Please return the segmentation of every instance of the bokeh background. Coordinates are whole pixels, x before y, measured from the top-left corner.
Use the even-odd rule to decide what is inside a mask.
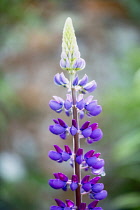
[[[0,3],[0,210],[45,210],[56,203],[52,200],[56,197],[63,200],[68,198],[73,200],[73,193],[53,190],[48,185],[48,179],[52,178],[52,173],[61,171],[71,176],[72,172],[67,163],[59,164],[52,161],[48,158],[48,151],[53,148],[54,143],[62,146],[66,144],[72,145],[71,137],[64,141],[48,132],[48,127],[52,122],[52,118],[56,118],[60,116],[51,110],[47,104],[54,94],[65,98],[66,90],[53,84],[53,77],[57,72],[62,73],[59,64],[61,49],[61,43],[63,26],[66,18],[70,16],[72,18],[76,33],[81,54],[86,61],[87,65],[85,70],[79,72],[80,78],[86,73],[90,80],[96,79],[98,87],[94,94],[98,101],[103,107],[103,111],[100,116],[91,119],[92,122],[98,121],[104,133],[104,138],[98,143],[91,146],[98,152],[102,152],[102,156],[106,162],[106,176],[102,178],[109,195],[108,198],[100,202],[104,209],[109,210],[140,210],[140,29],[140,0],[135,0],[30,0],[1,0]],[[66,118],[65,113],[60,115],[68,124],[71,120]],[[82,142],[85,151],[92,147]],[[89,203],[90,201],[85,195],[84,200]]]

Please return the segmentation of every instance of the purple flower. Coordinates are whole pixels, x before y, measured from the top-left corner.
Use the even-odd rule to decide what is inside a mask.
[[[79,164],[81,164],[83,160],[83,149],[81,148],[80,147],[77,151],[75,161]]]
[[[77,86],[78,84],[78,79],[79,81],[78,76],[78,74],[74,79],[72,84],[73,86]]]
[[[79,81],[78,85],[81,86],[85,86],[87,84],[88,80],[88,76],[85,74],[83,78]]]
[[[91,192],[89,196],[90,196],[91,199],[103,200],[104,199],[107,197],[107,191],[105,190],[103,190],[97,193]]]
[[[77,124],[75,119],[72,119],[72,125],[70,129],[70,132],[72,136],[76,135],[76,134],[78,130],[77,128]]]
[[[74,202],[68,199],[66,200],[66,204],[60,200],[59,199],[55,199],[55,200],[57,204],[57,206],[52,206],[51,205],[50,210],[72,210],[74,206]]]
[[[88,207],[89,210],[104,210],[100,207],[96,207],[96,205],[97,205],[99,201],[97,200],[95,200],[89,204]]]
[[[72,191],[75,191],[78,187],[78,179],[77,175],[72,175],[72,177],[70,187]]]
[[[92,143],[96,141],[99,141],[103,136],[103,134],[100,128],[98,128],[98,123],[94,123],[90,125],[89,126],[90,122],[91,121],[87,121],[81,126],[80,131],[81,129],[81,133],[85,139],[86,137],[87,139],[87,143],[91,144]]]
[[[53,174],[56,179],[51,179],[49,180],[49,184],[52,188],[57,189],[64,189],[64,191],[66,186],[67,186],[68,177],[64,174],[59,172],[60,173],[55,173]]]
[[[91,182],[89,181],[90,175],[86,175],[82,180],[81,182],[82,186],[82,189],[87,192],[89,192],[91,189]]]
[[[63,110],[64,100],[61,98],[57,96],[53,96],[55,100],[50,100],[49,104],[50,108],[58,113],[59,113]]]
[[[62,87],[67,87],[67,86],[69,83],[68,79],[64,76],[63,71],[61,74],[57,73],[54,77],[54,83],[57,85],[64,86]]]
[[[86,163],[87,167],[89,167],[94,175],[103,175],[104,173],[104,160],[99,158],[100,153],[96,153],[94,154],[95,151],[93,150],[88,151],[84,156],[84,159]]]
[[[96,116],[101,113],[102,109],[102,107],[101,106],[97,104],[97,100],[94,100],[88,103],[86,103],[85,108],[85,110],[88,112],[86,113],[89,117]]]
[[[94,79],[93,81],[92,81],[88,83],[84,86],[83,85],[84,93],[86,93],[86,92],[90,93],[94,91],[96,89],[97,85]]]
[[[61,162],[69,160],[72,154],[71,150],[68,145],[65,145],[65,150],[62,150],[58,145],[54,145],[54,147],[56,150],[57,151],[53,151],[51,150],[48,155],[52,160],[56,161],[61,163]]]
[[[58,135],[61,137],[59,138],[66,139],[68,131],[68,126],[62,119],[58,118],[58,120],[53,120],[55,124],[54,125],[50,125],[49,128],[49,129],[53,134]]]

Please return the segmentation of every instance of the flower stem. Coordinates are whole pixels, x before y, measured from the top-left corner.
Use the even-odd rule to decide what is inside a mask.
[[[74,135],[73,140],[73,151],[75,155],[74,158],[74,174],[77,175],[79,182],[80,184],[81,182],[81,173],[80,166],[75,160],[77,150],[80,148],[80,144],[79,133],[76,133],[76,135]],[[75,88],[71,87],[72,96],[73,102],[73,119],[75,119],[77,123],[78,129],[79,131],[79,127],[78,114],[76,106],[75,107],[77,97]],[[79,185],[75,192],[75,200],[77,208],[79,208],[79,207],[81,203],[81,198],[80,185]]]

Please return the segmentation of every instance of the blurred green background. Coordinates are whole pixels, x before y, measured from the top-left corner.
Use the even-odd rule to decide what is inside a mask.
[[[73,192],[55,191],[48,186],[48,179],[52,177],[52,173],[61,171],[71,176],[72,172],[70,167],[66,163],[60,164],[55,163],[49,159],[47,155],[49,150],[52,149],[54,144],[58,144],[62,146],[66,144],[72,145],[71,137],[64,141],[49,133],[48,127],[52,122],[52,118],[57,118],[59,115],[50,110],[48,104],[53,95],[57,95],[61,97],[65,97],[65,89],[57,87],[53,84],[53,77],[57,72],[61,72],[59,64],[61,49],[61,43],[63,26],[66,18],[70,16],[73,21],[80,50],[82,56],[86,61],[87,65],[85,70],[79,72],[80,78],[86,73],[91,80],[95,79],[98,85],[98,87],[94,94],[103,108],[103,113],[98,117],[90,120],[93,122],[98,121],[104,133],[104,138],[98,143],[91,145],[98,152],[102,152],[102,156],[106,162],[106,176],[102,178],[109,195],[108,198],[99,203],[105,210],[140,210],[140,29],[140,0],[77,0],[73,1],[65,0],[1,0],[0,3],[0,210],[48,210],[50,205],[54,205],[54,197],[59,198],[63,200],[68,198],[73,200]],[[81,142],[85,152],[92,147]],[[69,123],[71,119],[67,119],[65,115],[61,113],[61,118],[63,118]],[[88,203],[91,201],[85,196],[84,200]]]

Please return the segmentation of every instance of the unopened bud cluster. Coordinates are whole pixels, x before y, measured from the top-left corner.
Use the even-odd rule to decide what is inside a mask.
[[[50,132],[60,137],[61,139],[66,140],[68,135],[72,136],[75,147],[73,150],[67,145],[64,146],[64,148],[60,148],[58,145],[54,145],[54,150],[51,150],[48,155],[53,161],[60,163],[69,161],[70,167],[74,168],[74,173],[69,180],[68,176],[60,172],[53,174],[54,178],[49,180],[49,184],[52,188],[57,189],[61,189],[65,191],[69,189],[75,192],[75,202],[68,199],[64,202],[58,199],[55,199],[57,206],[51,206],[49,210],[75,210],[73,209],[82,210],[102,210],[102,208],[97,206],[98,202],[103,199],[107,197],[107,192],[104,188],[104,184],[99,182],[100,178],[105,175],[104,166],[104,159],[100,158],[101,154],[92,149],[85,153],[81,147],[80,149],[80,141],[84,140],[89,144],[94,143],[102,139],[103,135],[102,130],[98,127],[98,123],[90,123],[90,121],[87,121],[80,126],[79,125],[79,119],[82,119],[86,116],[90,118],[98,115],[102,112],[102,107],[98,104],[97,100],[93,100],[92,94],[85,98],[84,95],[92,92],[96,89],[97,85],[94,80],[89,82],[86,74],[80,79],[78,78],[77,71],[84,69],[85,65],[85,61],[81,58],[74,31],[71,18],[67,18],[64,28],[63,34],[62,47],[62,51],[60,63],[60,67],[68,72],[70,76],[70,80],[62,73],[57,73],[54,77],[54,82],[56,85],[64,87],[68,89],[65,100],[58,96],[53,96],[53,99],[49,103],[50,108],[59,114],[64,111],[67,116],[72,116],[72,119],[69,125],[60,118],[56,119],[53,119],[53,124],[49,126]],[[94,200],[88,205],[82,202],[82,195],[88,195],[90,199]],[[92,174],[90,175],[86,175],[81,180],[81,170],[88,171]]]

